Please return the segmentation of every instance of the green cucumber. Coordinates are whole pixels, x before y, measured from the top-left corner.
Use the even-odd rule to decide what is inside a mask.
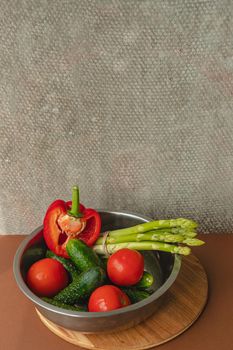
[[[99,267],[93,267],[88,270],[83,272],[72,282],[65,288],[57,294],[54,298],[54,300],[68,304],[74,305],[73,304],[87,299],[95,289],[104,284],[105,279],[106,275],[103,269]]]
[[[137,289],[146,289],[152,286],[154,282],[154,280],[153,275],[146,271],[145,270],[141,279],[135,286]]]
[[[86,271],[95,266],[101,266],[101,262],[99,258],[95,252],[83,242],[81,240],[75,239],[70,239],[67,244],[66,247],[67,252],[70,257],[71,260],[80,271],[82,272]]]
[[[153,293],[145,290],[140,290],[136,288],[132,287],[131,288],[125,287],[123,288],[121,288],[123,292],[125,292],[129,298],[132,303],[136,303],[145,299],[149,297],[149,296]]]
[[[60,262],[69,273],[71,274],[72,280],[76,278],[79,274],[79,272],[77,268],[70,260],[56,255],[56,254],[49,250],[47,250],[46,255],[47,258],[52,258]]]
[[[71,305],[61,302],[58,301],[51,298],[43,297],[42,296],[42,300],[43,300],[48,303],[54,306],[65,309],[76,311],[87,311],[87,307],[81,306]]]

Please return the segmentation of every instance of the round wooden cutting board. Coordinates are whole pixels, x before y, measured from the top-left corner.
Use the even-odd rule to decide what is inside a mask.
[[[194,323],[202,311],[207,301],[208,287],[207,277],[204,269],[197,258],[193,255],[182,258],[182,267],[176,281],[163,297],[163,299],[159,308],[154,315],[135,327],[119,332],[104,334],[84,334],[63,328],[53,323],[47,319],[36,310],[42,322],[54,333],[63,339],[71,343],[87,349],[108,350],[137,350],[146,349],[157,346],[174,338],[183,332]]]

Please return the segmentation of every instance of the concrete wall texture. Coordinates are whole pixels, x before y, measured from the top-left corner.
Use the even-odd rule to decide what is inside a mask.
[[[69,199],[72,185],[78,183],[81,189],[81,199],[87,206],[117,210],[126,210],[149,215],[154,218],[189,217],[200,222],[200,232],[233,232],[233,11],[233,1],[170,0],[128,1],[30,0],[1,0],[0,5],[0,146],[1,161],[0,234],[28,233],[42,223],[47,206],[56,198]]]

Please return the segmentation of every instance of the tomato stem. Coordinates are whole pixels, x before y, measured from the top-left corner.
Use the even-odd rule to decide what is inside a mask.
[[[73,186],[72,191],[72,205],[71,210],[68,211],[71,216],[73,216],[77,218],[79,218],[83,216],[83,214],[79,212],[79,187],[77,186]]]

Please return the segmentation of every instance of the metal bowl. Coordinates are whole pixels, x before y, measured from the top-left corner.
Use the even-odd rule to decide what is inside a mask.
[[[153,274],[155,281],[153,287],[154,292],[147,299],[123,308],[108,312],[99,313],[89,312],[79,312],[62,309],[51,305],[42,300],[29,290],[25,282],[26,273],[30,265],[36,261],[44,257],[46,249],[45,243],[43,237],[42,227],[39,227],[28,236],[20,245],[15,255],[13,265],[14,275],[17,283],[22,292],[34,303],[38,311],[49,320],[63,327],[79,331],[83,333],[89,333],[110,332],[125,329],[134,326],[147,318],[153,314],[159,306],[161,299],[160,297],[168,290],[175,280],[179,272],[181,264],[181,260],[180,256],[162,252],[148,251],[142,252],[145,260],[145,269]],[[102,221],[102,232],[110,230],[132,226],[143,222],[152,221],[147,217],[135,214],[123,212],[116,212],[99,210]]]

